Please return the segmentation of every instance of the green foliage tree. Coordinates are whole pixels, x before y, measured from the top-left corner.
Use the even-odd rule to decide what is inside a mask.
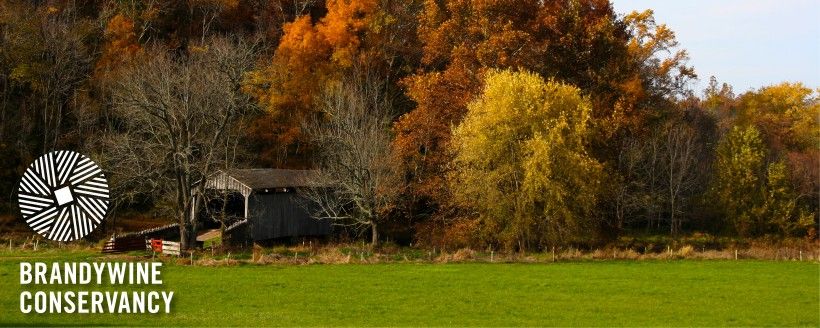
[[[452,149],[455,154],[449,179],[456,199],[461,205],[474,211],[480,218],[487,243],[497,242],[508,249],[525,249],[537,246],[564,244],[575,240],[589,223],[596,202],[602,166],[587,153],[587,140],[590,134],[591,104],[576,87],[552,81],[545,81],[536,74],[528,72],[490,71],[485,81],[486,85],[481,95],[468,105],[468,111],[463,122],[453,129]]]
[[[789,176],[787,163],[781,160],[765,165],[767,150],[757,129],[751,126],[744,127],[736,126],[726,137],[717,148],[717,175],[714,190],[719,205],[740,236],[757,236],[772,233],[789,236],[807,232],[814,222],[814,213],[798,204],[799,197],[796,193]]]
[[[739,217],[746,222],[746,230],[738,229],[743,236],[773,233],[784,235],[794,235],[809,233],[817,217],[818,176],[820,168],[817,164],[817,155],[820,151],[820,128],[818,114],[820,107],[815,91],[798,83],[782,83],[747,92],[733,100],[728,96],[716,94],[716,83],[712,83],[706,93],[705,106],[713,105],[716,98],[729,99],[721,105],[712,106],[724,126],[744,126],[755,131],[755,147],[763,152],[756,161],[755,184],[738,176],[725,176],[729,170],[720,163],[727,160],[726,148],[739,133],[733,130],[727,134],[717,151],[718,165],[717,172],[716,185],[744,190],[735,194],[733,203],[746,202],[742,207],[727,207],[722,209],[730,222],[734,222],[736,230]],[[731,153],[736,163],[744,158],[743,151],[736,149]],[[726,205],[729,199],[724,198],[721,204]]]
[[[761,182],[759,178],[764,167],[765,149],[758,130],[751,126],[744,127],[736,126],[730,132],[721,142],[717,149],[717,174],[713,191],[719,207],[723,209],[726,218],[740,235],[747,236],[752,234],[756,225],[754,212],[753,210],[761,201],[758,193]]]
[[[814,214],[807,209],[799,206],[798,202],[799,198],[791,185],[786,163],[783,161],[778,161],[770,164],[767,169],[766,185],[761,188],[763,198],[763,202],[760,207],[756,211],[768,229],[768,232],[775,232],[783,236],[793,236],[807,232],[814,224]]]

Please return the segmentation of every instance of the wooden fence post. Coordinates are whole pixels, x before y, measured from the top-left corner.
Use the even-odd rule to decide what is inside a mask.
[[[552,246],[552,262],[555,262],[556,260],[555,250],[555,246]]]
[[[738,251],[739,250],[735,249],[735,260],[738,260]]]

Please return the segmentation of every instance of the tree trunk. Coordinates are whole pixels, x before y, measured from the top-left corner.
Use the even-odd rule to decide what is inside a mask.
[[[197,247],[196,238],[197,240],[198,231],[197,222],[191,222],[189,228],[189,235],[190,237],[188,246],[189,247],[185,249],[193,249]]]
[[[191,213],[193,205],[192,203],[187,206],[183,206],[183,209],[179,213],[180,235],[180,250],[185,250],[189,249],[192,240],[191,235],[192,230],[191,229]],[[180,199],[184,199],[184,196],[180,196]],[[182,195],[182,192],[178,192],[178,194]],[[180,201],[180,203],[185,203],[184,201]]]
[[[371,223],[371,232],[372,236],[371,243],[372,246],[377,246],[378,244],[378,237],[377,224],[375,223]]]
[[[180,235],[180,248],[183,249],[187,249],[189,248],[190,238],[190,234],[187,223],[182,223],[179,225]]]
[[[675,209],[675,203],[674,196],[670,196],[670,211],[671,209],[670,216],[670,232],[671,236],[676,234],[675,227],[675,212],[674,207]]]
[[[185,249],[191,249],[196,247],[196,238],[198,234],[197,229],[198,231],[198,220],[197,216],[198,212],[198,203],[201,197],[198,197],[196,193],[192,193],[191,210],[189,221],[191,238],[189,241],[189,246]]]

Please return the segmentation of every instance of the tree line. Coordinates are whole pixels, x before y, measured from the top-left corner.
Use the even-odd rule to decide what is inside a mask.
[[[537,250],[555,246],[599,244],[624,234],[680,234],[696,231],[744,237],[816,237],[820,191],[820,135],[818,91],[797,82],[785,82],[735,94],[732,87],[712,77],[703,93],[690,89],[697,76],[670,28],[655,21],[652,11],[616,13],[608,0],[445,0],[191,0],[72,0],[31,1],[1,0],[0,5],[0,85],[3,91],[0,124],[0,210],[13,213],[16,183],[28,162],[50,150],[73,149],[90,155],[109,171],[116,207],[154,211],[179,222],[185,243],[197,222],[188,213],[205,205],[203,185],[197,182],[219,170],[240,167],[315,169],[317,182],[334,188],[305,188],[301,192],[314,203],[314,215],[365,232],[374,244],[386,238],[430,245],[489,247],[511,250]]]

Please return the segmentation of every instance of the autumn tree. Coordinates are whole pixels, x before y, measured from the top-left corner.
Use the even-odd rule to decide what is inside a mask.
[[[336,83],[325,86],[317,104],[321,113],[305,123],[305,128],[316,148],[315,174],[308,183],[311,187],[303,188],[300,192],[309,202],[306,207],[311,211],[313,217],[320,220],[329,220],[338,225],[370,230],[371,244],[376,245],[379,241],[379,228],[388,218],[387,214],[395,199],[397,188],[396,170],[390,159],[390,125],[395,114],[386,89],[388,83],[372,73],[356,68],[353,73]]]
[[[364,34],[374,32],[378,16],[382,13],[376,0],[359,1],[339,0],[327,1],[327,14],[315,23],[310,15],[303,15],[284,25],[284,32],[271,62],[251,74],[246,89],[254,95],[271,116],[261,118],[266,121],[257,123],[259,129],[266,129],[271,131],[259,131],[262,135],[266,134],[272,137],[263,154],[270,164],[284,165],[288,156],[304,157],[306,144],[301,129],[301,123],[311,114],[315,112],[313,105],[324,85],[338,80],[344,72],[360,61],[365,54],[362,48]]]
[[[143,44],[158,42],[175,51],[185,52],[203,45],[209,37],[229,34],[238,37],[245,37],[251,39],[270,38],[275,42],[281,30],[281,21],[271,19],[271,11],[289,9],[287,3],[283,8],[278,5],[284,2],[297,6],[302,2],[315,3],[314,0],[297,1],[252,1],[228,0],[189,0],[185,1],[167,0],[152,0],[150,1],[99,1],[98,15],[102,25],[106,27],[106,44],[102,51],[112,54],[125,49],[130,44],[127,26],[132,24],[136,39]],[[287,18],[290,14],[281,13]],[[104,53],[103,58],[109,55]]]
[[[40,153],[55,149],[65,138],[60,138],[71,120],[70,109],[71,99],[79,87],[84,83],[91,68],[92,50],[86,40],[95,32],[90,20],[79,15],[73,6],[32,6],[25,2],[15,2],[9,1],[2,4],[4,10],[0,14],[3,20],[2,55],[7,66],[6,81],[29,96],[20,108],[26,118],[21,121],[34,123],[16,127],[25,135],[37,138],[31,150]],[[3,114],[3,124],[8,123],[7,108]]]
[[[202,202],[204,183],[195,184],[224,166],[225,160],[233,150],[243,130],[241,123],[252,106],[251,98],[241,91],[243,76],[252,66],[255,56],[253,48],[242,42],[233,42],[219,38],[207,43],[207,51],[192,53],[184,57],[176,57],[163,48],[151,49],[121,72],[113,91],[113,115],[109,133],[100,138],[106,166],[111,170],[113,193],[125,202],[147,196],[165,209],[167,214],[179,223],[182,246],[186,248],[192,246],[192,233],[196,223],[192,214]]]
[[[760,131],[761,138],[768,152],[767,161],[776,165],[786,165],[785,171],[791,174],[779,174],[780,169],[767,168],[766,172],[770,172],[780,177],[771,181],[767,175],[763,179],[769,186],[782,185],[772,190],[780,190],[777,194],[788,194],[795,199],[795,209],[790,216],[791,223],[799,221],[799,217],[812,217],[817,223],[819,208],[820,186],[817,178],[820,174],[820,167],[817,163],[817,159],[820,155],[820,115],[820,103],[817,96],[817,92],[799,83],[780,83],[744,93],[738,97],[730,122],[740,125],[751,125]],[[763,192],[776,200],[782,197],[773,197],[771,192]],[[785,185],[776,182],[785,179],[789,182]]]
[[[613,201],[602,204],[603,208],[615,213],[615,221],[611,226],[619,231],[628,229],[643,228],[649,231],[660,231],[665,230],[674,235],[683,232],[683,223],[701,215],[696,206],[705,190],[707,184],[712,175],[712,166],[714,150],[712,145],[716,139],[714,121],[709,114],[698,108],[693,108],[683,111],[663,124],[655,127],[645,135],[628,139],[621,147],[616,167],[610,175],[610,179],[623,179],[611,184],[618,187],[608,192]]]
[[[668,129],[665,136],[663,156],[666,165],[664,172],[665,183],[668,202],[668,208],[670,228],[670,233],[674,235],[680,233],[683,221],[681,209],[684,205],[687,193],[697,181],[695,171],[698,159],[697,135],[693,129],[685,126],[675,126]]]
[[[820,110],[820,103],[816,91],[809,88],[800,83],[781,83],[745,93],[739,97],[737,108],[737,124],[754,124],[761,132],[768,146],[779,154],[796,151],[800,152],[818,148],[820,141],[820,119],[817,114]]]
[[[110,70],[132,59],[142,48],[139,42],[136,27],[134,21],[122,14],[116,14],[107,22],[104,34],[106,41],[101,55],[96,64],[96,70]]]
[[[703,96],[700,105],[705,109],[713,112],[724,111],[728,112],[734,104],[735,100],[735,95],[732,86],[725,82],[720,84],[715,76],[711,76],[708,85],[703,91]]]
[[[468,105],[468,112],[463,122],[454,128],[452,145],[455,156],[450,182],[456,200],[465,207],[474,210],[483,224],[482,229],[487,231],[490,243],[498,242],[506,248],[522,250],[572,242],[578,239],[585,227],[589,227],[597,197],[602,167],[587,151],[591,105],[576,87],[552,81],[545,81],[536,74],[528,72],[492,71],[487,76],[484,89],[480,96]]]
[[[766,149],[759,133],[754,127],[750,126],[745,128],[735,127],[718,148],[718,167],[714,192],[717,196],[719,206],[724,209],[726,216],[734,225],[737,232],[743,236],[757,236],[773,233],[785,236],[805,234],[814,226],[816,213],[807,207],[802,206],[792,184],[784,161],[777,161],[765,164]]]
[[[625,131],[644,129],[647,118],[658,116],[659,106],[650,106],[650,101],[672,96],[691,73],[684,65],[686,57],[683,52],[669,58],[663,58],[664,52],[673,50],[676,45],[673,33],[661,24],[655,24],[650,12],[627,20],[619,18],[608,1],[588,0],[554,1],[504,1],[454,0],[450,1],[426,1],[420,17],[419,37],[423,44],[422,70],[405,80],[408,95],[418,105],[413,111],[402,116],[395,126],[397,136],[394,146],[406,174],[407,195],[403,206],[411,217],[418,218],[455,215],[447,205],[450,194],[442,180],[451,157],[446,150],[450,139],[450,126],[460,123],[467,109],[467,105],[481,90],[482,78],[487,69],[524,68],[542,76],[578,86],[589,98],[594,109],[591,123],[594,131],[592,150],[595,156],[605,161],[614,160],[617,154],[610,145],[611,139],[624,137]]]
[[[78,108],[78,94],[82,93],[92,67],[96,47],[95,40],[100,31],[89,14],[91,5],[65,1],[38,2],[10,0],[0,2],[0,156],[4,159],[0,165],[0,209],[10,209],[17,181],[28,163],[41,154],[50,150],[78,148],[84,144],[84,139],[76,130],[76,112]]]
[[[680,96],[687,92],[686,83],[697,77],[693,68],[687,64],[689,58],[686,50],[678,49],[678,44],[674,31],[664,24],[656,23],[653,10],[646,10],[641,12],[635,11],[626,15],[623,20],[629,34],[628,51],[633,65],[637,65],[640,82],[640,87],[634,86],[631,90],[628,88],[624,90],[631,93],[633,97],[645,97],[647,102],[642,102],[642,106],[654,106],[665,105],[676,96]]]
[[[267,34],[269,39],[275,42],[279,40],[284,33],[284,26],[298,18],[306,15],[314,17],[313,13],[323,11],[322,1],[316,0],[275,0],[266,2],[266,5],[260,10],[255,10],[254,15],[254,19],[259,26],[258,29],[261,33]]]
[[[815,226],[815,218],[816,213],[812,213],[808,208],[804,207],[798,202],[801,199],[796,195],[787,170],[787,166],[784,162],[781,161],[769,164],[766,173],[766,184],[761,192],[763,193],[763,203],[758,213],[765,221],[768,226],[769,231],[778,233],[783,236],[804,236],[809,230]]]
[[[427,217],[437,212],[440,205],[445,204],[449,196],[443,177],[446,173],[445,167],[451,158],[446,149],[450,138],[450,126],[460,123],[467,110],[467,104],[480,92],[482,75],[486,69],[520,67],[538,71],[544,61],[540,50],[544,37],[540,39],[535,34],[538,24],[541,5],[536,1],[502,1],[498,2],[461,0],[457,1],[425,1],[420,17],[419,37],[423,44],[422,62],[424,70],[406,79],[407,93],[417,105],[413,111],[402,116],[395,126],[397,137],[393,145],[406,172],[408,193],[404,206],[412,217]]]
[[[717,149],[717,163],[716,179],[713,191],[716,197],[716,201],[723,210],[726,218],[740,235],[747,236],[757,233],[755,229],[759,226],[759,222],[755,222],[757,218],[753,211],[761,202],[759,193],[761,184],[760,178],[765,167],[765,161],[766,152],[758,130],[751,126],[743,127],[737,126],[726,136]]]

